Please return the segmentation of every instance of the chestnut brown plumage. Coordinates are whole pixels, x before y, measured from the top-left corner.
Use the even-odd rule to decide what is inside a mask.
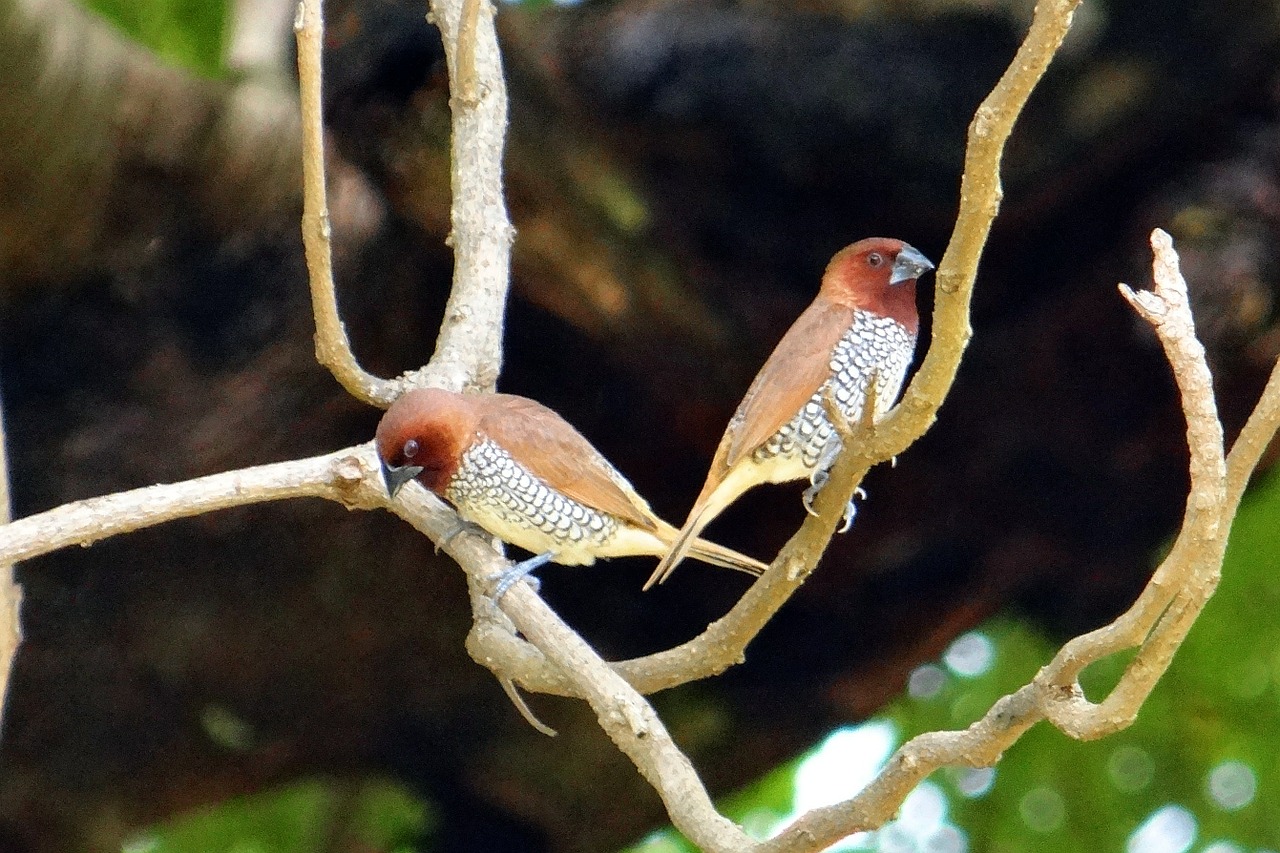
[[[415,479],[453,505],[463,519],[473,522],[504,541],[541,556],[538,560],[585,566],[602,557],[665,554],[676,536],[676,528],[658,518],[630,484],[583,436],[551,409],[526,398],[505,394],[459,394],[436,389],[408,391],[391,406],[377,427],[376,444],[388,490],[392,497],[409,479]],[[690,555],[712,564],[758,574],[765,564],[710,542],[695,539],[688,548]]]
[[[644,587],[666,580],[704,527],[743,493],[758,484],[810,478],[811,486],[805,493],[806,509],[822,483],[841,446],[825,411],[822,399],[829,385],[844,415],[851,420],[859,418],[870,380],[877,377],[876,414],[881,416],[896,399],[914,352],[918,328],[916,281],[934,266],[919,251],[898,239],[872,238],[856,242],[837,253],[827,266],[818,295],[781,340],[752,383],[725,430],[704,485],[676,541]],[[846,523],[852,519],[853,503],[846,509]]]

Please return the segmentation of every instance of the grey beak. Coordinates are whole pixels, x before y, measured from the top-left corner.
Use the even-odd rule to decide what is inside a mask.
[[[425,469],[421,466],[406,465],[402,466],[392,466],[382,461],[381,467],[383,477],[389,496],[394,498],[397,492],[408,482],[413,479]]]
[[[935,268],[934,264],[925,257],[920,251],[905,243],[897,256],[892,268],[889,284],[894,285],[916,279]]]

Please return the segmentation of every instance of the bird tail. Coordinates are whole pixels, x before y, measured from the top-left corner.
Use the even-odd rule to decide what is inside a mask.
[[[769,565],[728,548],[704,539],[697,538],[692,541],[688,551],[688,556],[714,566],[731,569],[747,573],[753,576],[759,576]]]
[[[701,530],[715,517],[707,512],[708,508],[704,502],[701,506],[695,506],[684,526],[670,538],[671,546],[643,587],[645,591],[666,580],[684,558],[696,549],[699,544],[708,545],[713,544],[697,538]],[[662,531],[662,538],[667,538],[666,531]],[[694,553],[702,559],[707,557]],[[705,560],[717,565],[714,560]]]

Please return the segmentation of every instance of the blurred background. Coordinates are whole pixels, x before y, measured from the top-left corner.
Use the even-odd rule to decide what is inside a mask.
[[[1240,427],[1280,350],[1280,4],[1258,0],[1087,0],[1005,154],[1005,197],[975,291],[974,340],[937,426],[890,469],[873,472],[858,520],[730,674],[655,697],[665,721],[733,815],[765,834],[795,811],[851,793],[904,738],[931,728],[965,726],[1034,673],[1064,638],[1107,621],[1129,604],[1178,526],[1186,487],[1184,431],[1167,364],[1114,286],[1150,281],[1149,230],[1166,227],[1181,252],[1229,437]],[[0,852],[114,851],[662,851],[679,849],[655,796],[577,702],[534,695],[529,703],[561,736],[549,740],[529,728],[463,646],[470,619],[461,571],[394,517],[305,501],[218,513],[22,564],[24,630],[0,750]],[[551,404],[599,446],[668,520],[683,519],[726,421],[758,366],[812,296],[829,255],[864,235],[900,236],[938,261],[953,223],[966,123],[1015,50],[1031,10],[1020,0],[591,0],[503,4],[497,18],[512,97],[507,196],[518,233],[502,388]],[[331,450],[370,439],[379,413],[350,400],[315,362],[299,232],[299,146],[290,3],[285,0],[0,0],[0,370],[17,516],[102,493]],[[846,848],[943,853],[1026,850],[1241,853],[1280,849],[1280,577],[1280,481],[1261,475],[1237,525],[1222,588],[1132,730],[1088,745],[1037,727],[991,772],[940,772],[915,792],[893,825]],[[363,364],[388,377],[428,358],[449,285],[447,92],[441,47],[420,0],[337,0],[327,5],[326,115],[339,299]],[[544,570],[544,596],[608,658],[646,654],[689,638],[733,604],[746,579],[692,564],[659,590],[640,594],[652,560]],[[724,543],[768,559],[803,519],[798,486],[755,490],[710,529]],[[1121,660],[1086,672],[1091,695],[1116,680]]]

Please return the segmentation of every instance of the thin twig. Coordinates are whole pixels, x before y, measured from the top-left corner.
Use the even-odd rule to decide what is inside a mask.
[[[0,731],[3,731],[4,712],[7,705],[9,679],[14,657],[21,640],[20,613],[22,593],[14,575],[14,559],[0,558]],[[4,531],[11,519],[12,508],[10,494],[7,440],[4,421],[3,400],[0,398],[0,532]]]
[[[387,505],[385,488],[381,486],[378,460],[370,445],[360,445],[321,456],[240,469],[172,484],[163,484],[77,501],[0,526],[0,563],[23,561],[74,545],[87,546],[104,539],[178,519],[243,505],[300,497],[320,497],[336,500],[351,508],[367,509]]]
[[[876,433],[876,461],[883,461],[901,453],[930,428],[955,379],[959,364],[972,334],[969,318],[971,298],[981,255],[1002,197],[1000,169],[1004,148],[1020,113],[1065,37],[1080,0],[1038,0],[1027,35],[1008,68],[976,112],[969,128],[956,226],[938,268],[932,339],[926,357],[895,410],[883,421]]]
[[[1187,421],[1191,484],[1181,530],[1171,550],[1133,606],[1110,625],[1069,642],[1041,676],[1058,685],[1073,685],[1085,665],[1117,651],[1143,644],[1120,683],[1102,703],[1091,703],[1080,694],[1049,706],[1050,721],[1067,733],[1082,738],[1097,737],[1129,724],[1169,662],[1193,620],[1216,587],[1231,516],[1227,515],[1226,472],[1222,431],[1213,394],[1212,378],[1200,343],[1196,338],[1186,287],[1179,270],[1177,255],[1167,234],[1157,229],[1152,235],[1155,290],[1137,293],[1122,284],[1121,293],[1154,328],[1174,371]],[[1176,598],[1191,618],[1162,624],[1167,609]]]
[[[1180,388],[1192,452],[1192,482],[1184,525],[1174,547],[1142,595],[1151,603],[1133,608],[1110,625],[1067,643],[1031,683],[997,701],[982,718],[963,731],[926,733],[902,745],[874,781],[852,800],[809,812],[759,850],[778,853],[819,849],[850,833],[883,825],[914,786],[935,770],[946,765],[989,766],[1032,725],[1046,717],[1067,734],[1081,739],[1101,736],[1129,725],[1215,587],[1225,549],[1226,526],[1234,507],[1226,491],[1221,432],[1212,395],[1212,383],[1186,301],[1186,287],[1177,268],[1177,257],[1166,234],[1158,231],[1152,236],[1156,292],[1126,296],[1156,329]],[[1140,644],[1139,653],[1110,695],[1100,703],[1089,703],[1075,678],[1085,666],[1110,654]],[[1280,408],[1280,381],[1272,382],[1250,421],[1269,422],[1274,433],[1276,410]],[[1265,426],[1258,426],[1252,438],[1264,444],[1268,437]]]
[[[515,235],[505,206],[502,163],[507,123],[507,93],[494,23],[495,10],[490,0],[430,0],[431,16],[442,34],[451,79],[453,126],[451,157],[452,225],[449,240],[455,255],[453,284],[434,354],[426,367],[405,376],[407,383],[457,390],[494,390],[501,365],[505,307],[509,284],[511,246]]]
[[[1261,399],[1251,414],[1232,447],[1227,459],[1227,498],[1230,514],[1234,515],[1235,507],[1239,504],[1249,480],[1261,457],[1280,428],[1280,360],[1278,360],[1265,387]]]
[[[325,181],[323,128],[321,102],[321,58],[323,39],[323,21],[320,0],[302,0],[298,3],[294,24],[297,43],[302,122],[304,199],[302,229],[316,329],[315,348],[317,361],[331,372],[348,393],[369,404],[385,408],[400,394],[400,383],[379,378],[363,370],[355,358],[338,310],[332,265],[331,232]]]

